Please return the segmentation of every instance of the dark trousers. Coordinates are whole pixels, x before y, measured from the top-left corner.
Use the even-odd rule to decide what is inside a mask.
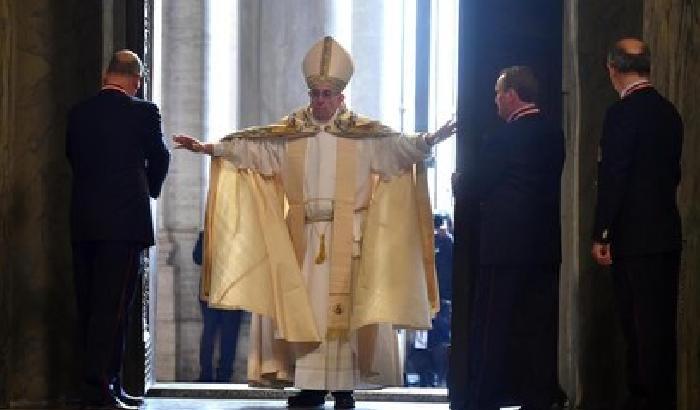
[[[471,314],[471,322],[468,347],[469,377],[467,381],[468,410],[497,410],[500,406],[519,405],[525,410],[548,410],[561,393],[557,382],[557,357],[559,265],[548,266],[532,265],[511,267],[491,266],[482,266],[476,279]]]
[[[203,326],[200,343],[199,364],[200,362],[200,374],[199,381],[206,382],[210,381],[225,382],[229,382],[232,376],[235,357],[237,340],[241,316],[241,311],[237,310],[227,310],[212,308],[208,306],[206,302],[200,302],[203,322]],[[220,354],[216,377],[214,377],[212,366],[215,342],[217,334],[220,334],[219,345]]]
[[[73,243],[74,281],[79,323],[79,340],[83,353],[83,399],[91,401],[103,400],[109,393],[108,386],[116,377],[121,369],[127,313],[133,297],[143,244],[123,241],[86,241]]]
[[[629,257],[616,257],[612,268],[614,292],[618,311],[627,348],[627,372],[629,395],[625,408],[639,410],[676,410],[676,364],[677,346],[676,329],[680,252],[667,253]]]

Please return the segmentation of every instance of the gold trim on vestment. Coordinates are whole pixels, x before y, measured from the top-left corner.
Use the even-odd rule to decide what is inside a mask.
[[[344,138],[338,138],[336,145],[336,174],[332,244],[330,264],[331,264],[329,284],[329,308],[328,329],[348,329],[350,324],[352,275],[351,270],[353,243],[354,206],[356,185],[356,176],[357,144],[355,140]]]
[[[251,139],[268,138],[280,138],[293,139],[303,137],[313,137],[319,132],[323,131],[342,138],[381,138],[391,136],[397,136],[402,135],[379,122],[357,114],[349,110],[343,105],[339,109],[331,123],[320,125],[314,122],[310,106],[302,108],[290,114],[274,124],[247,128],[227,135],[222,141],[230,140],[236,138],[247,138]]]
[[[205,210],[205,217],[203,239],[202,247],[203,257],[200,284],[200,299],[203,301],[209,301],[209,292],[211,288],[212,255],[211,240],[213,221],[216,203],[215,199],[217,194],[221,164],[221,160],[212,160],[211,164],[209,189],[207,195],[207,206]]]
[[[415,194],[418,211],[418,218],[423,249],[434,249],[434,229],[432,213],[427,182],[427,172],[424,162],[419,162],[414,165],[414,183],[416,187]],[[436,280],[435,256],[435,252],[427,252],[423,251],[423,260],[426,278],[427,288],[429,299],[431,306],[431,314],[434,315],[440,310],[440,304],[439,291]]]
[[[330,64],[332,56],[332,52],[333,40],[331,36],[326,36],[324,39],[323,49],[320,61],[320,75],[323,77],[328,77],[329,73]]]
[[[304,234],[305,212],[303,193],[305,167],[306,163],[307,138],[298,138],[289,142],[287,147],[288,183],[293,188],[286,191],[289,206],[289,210],[287,216],[287,223],[299,266],[303,266],[304,258],[306,247],[306,238]]]

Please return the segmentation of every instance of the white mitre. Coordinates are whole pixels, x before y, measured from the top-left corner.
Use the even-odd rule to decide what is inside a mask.
[[[330,36],[326,36],[312,47],[307,53],[303,61],[302,68],[309,90],[321,83],[330,83],[332,88],[337,92],[341,92],[345,87],[349,81],[353,73],[353,63],[350,55],[339,43]]]

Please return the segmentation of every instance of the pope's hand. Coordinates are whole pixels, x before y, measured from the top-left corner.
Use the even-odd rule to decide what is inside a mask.
[[[172,137],[175,144],[175,149],[186,149],[192,152],[204,152],[204,145],[200,141],[193,137],[188,135],[175,135]]]
[[[426,137],[426,142],[430,145],[434,145],[450,137],[456,133],[456,122],[453,120],[449,120],[433,134]]]

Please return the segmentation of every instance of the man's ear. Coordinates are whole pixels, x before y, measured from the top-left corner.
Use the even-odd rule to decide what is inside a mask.
[[[137,92],[140,89],[141,85],[141,77],[138,76],[134,76],[132,81],[136,82],[134,83],[134,87]]]

